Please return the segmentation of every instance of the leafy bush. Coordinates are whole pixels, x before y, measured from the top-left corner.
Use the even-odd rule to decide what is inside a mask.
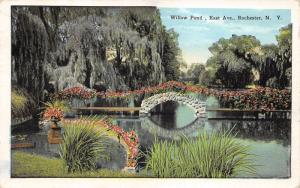
[[[107,158],[106,149],[106,143],[107,137],[104,131],[99,129],[98,131],[96,128],[95,121],[87,121],[81,120],[83,121],[77,121],[69,125],[65,126],[65,131],[63,137],[63,141],[60,147],[60,155],[64,162],[68,172],[82,171],[91,170],[96,168],[96,163],[99,157]]]
[[[241,172],[254,173],[255,169],[249,153],[249,147],[240,144],[231,136],[229,131],[225,132],[213,132],[209,135],[205,132],[199,135],[194,139],[190,139],[183,137],[179,143],[164,141],[160,142],[156,139],[149,154],[146,154],[146,163],[147,161],[146,169],[150,171],[154,177],[191,177],[214,178],[220,178],[233,177]]]

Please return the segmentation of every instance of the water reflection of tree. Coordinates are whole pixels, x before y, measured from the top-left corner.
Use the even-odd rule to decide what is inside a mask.
[[[285,120],[269,121],[265,121],[261,120],[257,121],[253,120],[254,121],[243,121],[233,120],[227,121],[214,120],[209,122],[213,125],[218,125],[218,126],[214,128],[221,129],[232,129],[233,133],[237,133],[236,137],[241,138],[249,139],[253,140],[270,141],[274,140],[279,143],[283,144],[284,146],[289,145],[290,145],[290,139],[291,133],[290,128],[291,124],[290,120]]]

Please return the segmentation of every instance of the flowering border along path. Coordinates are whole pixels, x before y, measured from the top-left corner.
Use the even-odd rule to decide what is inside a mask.
[[[127,167],[131,167],[135,168],[137,164],[137,160],[139,148],[139,139],[136,133],[133,131],[128,132],[124,130],[120,127],[111,123],[107,120],[97,120],[96,125],[100,127],[97,128],[102,128],[106,130],[107,131],[112,131],[110,132],[114,134],[107,134],[110,138],[117,141],[124,146],[124,147],[127,151],[127,164],[125,168]],[[80,121],[84,124],[88,125],[90,121],[87,119],[78,119],[74,120],[68,119],[62,119],[62,124],[65,126],[72,124],[76,121],[76,122]]]
[[[85,100],[91,99],[97,97],[105,99],[108,98],[127,98],[133,96],[139,96],[145,94],[151,95],[170,91],[179,92],[190,92],[198,94],[202,94],[206,96],[215,96],[221,103],[222,107],[235,109],[250,110],[260,110],[264,111],[277,110],[291,110],[291,91],[287,89],[279,89],[264,87],[259,87],[251,89],[237,90],[228,90],[224,89],[222,90],[209,88],[198,86],[192,86],[186,85],[180,82],[173,81],[169,81],[152,87],[147,87],[140,89],[132,91],[121,91],[117,92],[113,91],[101,92],[97,92],[94,90],[82,87],[76,87],[68,88],[54,95],[54,98],[63,99],[70,99],[74,97]]]

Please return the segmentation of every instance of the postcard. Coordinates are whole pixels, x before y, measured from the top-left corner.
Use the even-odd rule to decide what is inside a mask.
[[[146,2],[128,1],[128,3],[102,1],[81,3],[68,1],[59,4],[53,1],[45,2],[3,1],[1,17],[5,26],[1,31],[1,49],[3,56],[1,60],[1,80],[6,81],[1,88],[4,92],[1,96],[1,102],[6,107],[2,114],[1,149],[7,148],[1,158],[1,187],[64,186],[150,186],[201,186],[236,186],[244,184],[266,187],[300,187],[299,176],[299,98],[299,83],[296,79],[299,72],[299,17],[300,3],[296,1],[266,1],[259,2],[216,1],[210,2],[189,2],[183,6],[178,2]]]

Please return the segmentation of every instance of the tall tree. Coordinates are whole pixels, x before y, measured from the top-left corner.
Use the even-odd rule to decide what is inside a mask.
[[[164,44],[162,56],[162,65],[164,66],[166,79],[169,80],[178,80],[179,78],[180,72],[179,70],[180,66],[180,62],[178,61],[178,57],[180,53],[180,51],[178,43],[178,35],[173,28],[164,32],[164,36],[163,41],[164,39]]]
[[[207,66],[209,66],[216,69],[216,74],[215,76],[217,80],[220,80],[221,84],[226,87],[237,88],[243,88],[248,84],[252,82],[253,77],[251,72],[252,68],[251,66],[256,63],[250,58],[256,53],[260,47],[260,42],[254,36],[246,35],[238,36],[233,34],[232,37],[228,39],[221,38],[218,42],[214,43],[209,49],[213,56],[207,62]]]

